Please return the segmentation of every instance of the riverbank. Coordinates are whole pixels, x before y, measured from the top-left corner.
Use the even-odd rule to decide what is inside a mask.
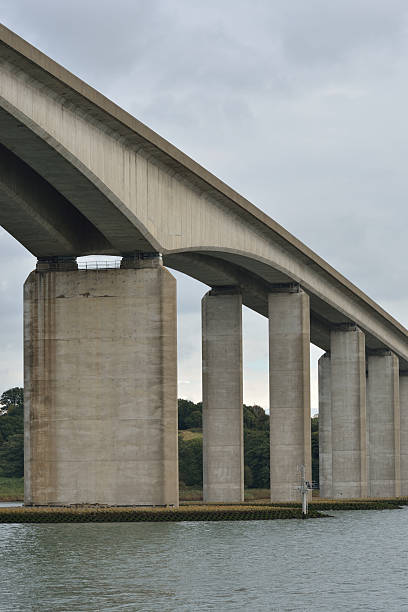
[[[68,507],[6,507],[0,508],[0,523],[52,523],[115,522],[171,522],[194,521],[241,521],[291,519],[298,519],[303,518],[300,503],[280,503],[272,504],[264,502],[254,503],[245,502],[241,504],[232,505],[224,504],[182,503],[179,508],[121,507],[88,506]],[[316,518],[329,516],[324,512],[338,510],[384,510],[397,509],[404,505],[408,505],[408,498],[382,498],[384,499],[356,500],[323,500],[310,503],[308,518]]]
[[[302,518],[301,507],[293,507],[287,508],[283,506],[259,505],[254,506],[244,505],[185,505],[175,508],[96,507],[92,506],[78,507],[55,507],[51,508],[37,507],[10,507],[0,508],[0,523],[57,523],[73,522],[77,523],[88,522],[169,522],[192,521],[238,521],[261,520],[292,519]],[[322,516],[319,511],[312,509],[307,518],[316,518]]]
[[[24,478],[18,478],[0,477],[0,502],[17,501],[24,501]],[[191,502],[202,501],[202,488],[180,486],[180,500],[184,502]],[[245,490],[245,501],[255,501],[262,500],[267,501],[269,497],[269,489],[258,489],[253,488]]]

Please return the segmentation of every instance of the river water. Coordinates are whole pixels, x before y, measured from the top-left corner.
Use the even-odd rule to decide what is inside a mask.
[[[181,523],[27,524],[0,525],[0,612],[149,611],[169,612],[178,611],[325,611],[408,611],[408,507],[401,510],[336,512],[334,518],[278,521]]]

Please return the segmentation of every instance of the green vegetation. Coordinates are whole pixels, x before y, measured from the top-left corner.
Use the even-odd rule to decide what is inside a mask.
[[[202,403],[195,403],[188,400],[179,399],[178,404],[179,432],[179,471],[181,488],[185,492],[185,486],[197,489],[202,486]],[[265,489],[269,487],[269,417],[260,406],[243,406],[245,464],[245,487]],[[185,499],[191,499],[190,495]]]
[[[179,399],[179,468],[182,499],[193,501],[199,499],[199,489],[202,485],[202,403],[194,403],[188,400]],[[254,489],[268,489],[270,476],[269,416],[261,407],[256,405],[252,406],[243,405],[244,442],[245,488],[249,490]],[[312,480],[318,487],[319,475],[319,463],[318,417],[313,417],[311,421],[312,467]]]
[[[0,399],[1,409],[2,413],[0,417],[0,476],[19,478],[23,477],[24,471],[24,405],[23,388],[16,387],[4,392]]]
[[[181,484],[179,494],[180,492],[180,500],[182,500],[182,503],[197,502],[201,502],[203,497],[203,489],[195,486],[188,487]],[[256,502],[257,504],[260,499],[264,502],[269,499],[270,495],[270,489],[262,489],[252,488],[250,489],[245,489],[245,500],[248,502]]]
[[[24,451],[24,403],[23,388],[15,387],[4,392],[0,399],[0,500],[22,499],[23,493]],[[178,405],[179,431],[179,460],[180,490],[182,499],[193,501],[202,499],[202,402],[196,403],[179,398]],[[260,406],[243,406],[245,479],[246,499],[268,498],[269,478],[269,417]],[[313,481],[318,481],[318,418],[313,418],[312,426]]]
[[[312,462],[312,481],[318,489],[319,485],[319,420],[317,415],[311,419],[311,440]]]
[[[203,445],[202,438],[196,437],[185,441],[181,435],[179,436],[179,475],[180,483],[189,486],[197,486],[202,487],[203,481],[203,470],[202,447]]]
[[[0,476],[0,501],[23,501],[24,495],[24,479],[22,478],[4,477]]]

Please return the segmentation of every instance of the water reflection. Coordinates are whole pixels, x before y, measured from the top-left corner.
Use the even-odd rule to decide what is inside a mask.
[[[336,513],[335,519],[215,523],[177,523],[0,525],[0,555],[3,575],[0,584],[0,610],[11,611],[131,611],[260,610],[401,610],[408,609],[408,597],[405,586],[408,563],[405,537],[408,509],[391,511]]]

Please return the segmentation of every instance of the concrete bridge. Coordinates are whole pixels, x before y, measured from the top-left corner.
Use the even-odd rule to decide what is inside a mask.
[[[37,266],[25,282],[25,500],[27,504],[178,504],[177,421],[176,281],[167,268],[177,269],[207,284],[211,289],[202,299],[203,347],[204,499],[211,502],[243,500],[242,349],[242,303],[269,318],[271,458],[271,500],[296,500],[297,465],[304,464],[311,479],[309,342],[327,351],[319,363],[320,465],[322,497],[408,496],[408,335],[408,331],[372,300],[272,219],[161,137],[2,25],[0,29],[0,224],[38,258]],[[120,269],[78,270],[76,257],[91,254],[122,255]]]

